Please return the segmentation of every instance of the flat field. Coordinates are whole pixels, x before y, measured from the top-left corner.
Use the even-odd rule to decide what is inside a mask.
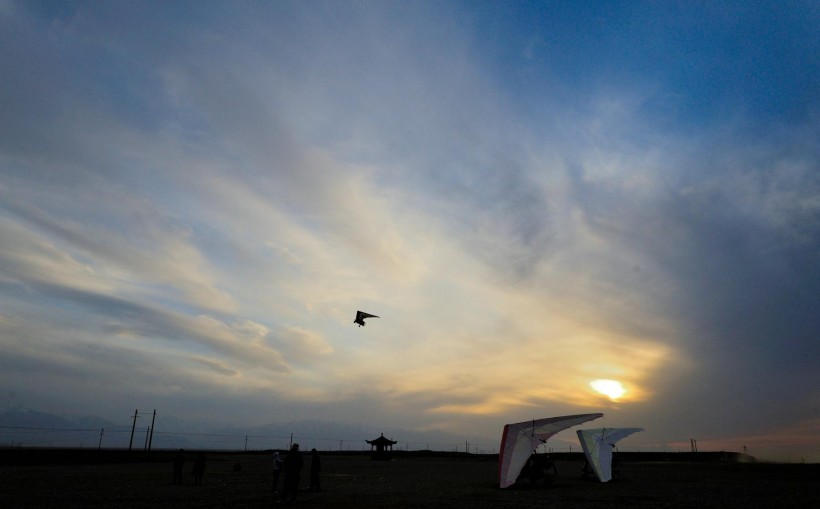
[[[527,482],[504,490],[496,486],[496,463],[493,457],[450,456],[440,457],[403,456],[387,462],[373,461],[365,455],[322,455],[322,492],[301,491],[293,506],[360,509],[375,508],[602,508],[795,508],[820,507],[820,465],[751,463],[623,462],[621,477],[607,484],[581,479],[581,461],[557,461],[558,475],[547,487],[531,487]],[[172,485],[171,453],[155,453],[139,461],[98,462],[85,460],[81,462],[40,460],[33,462],[0,465],[0,506],[7,509],[28,508],[254,508],[280,505],[272,492],[270,454],[209,454],[203,484],[194,486],[190,473],[192,461],[186,462],[184,485]],[[306,454],[301,485],[306,488],[309,475],[309,458]]]

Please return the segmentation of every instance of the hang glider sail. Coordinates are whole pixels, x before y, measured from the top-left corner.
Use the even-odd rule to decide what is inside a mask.
[[[357,311],[356,317],[354,321],[354,323],[358,324],[360,327],[366,325],[364,321],[367,318],[379,318],[378,316],[364,312],[360,311]]]
[[[645,430],[642,428],[603,428],[599,429],[594,429],[578,430],[577,434],[588,462],[598,478],[602,482],[607,482],[612,479],[612,449],[618,441],[634,433]]]
[[[546,418],[505,425],[502,436],[499,458],[499,483],[501,488],[505,488],[515,483],[522,469],[535,449],[553,435],[565,429],[603,416],[603,413],[595,413]]]

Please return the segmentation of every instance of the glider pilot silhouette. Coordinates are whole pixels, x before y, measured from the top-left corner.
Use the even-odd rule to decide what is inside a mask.
[[[360,327],[366,325],[364,320],[367,318],[378,318],[378,316],[360,311],[357,311],[356,317],[354,321],[354,323],[358,324]]]

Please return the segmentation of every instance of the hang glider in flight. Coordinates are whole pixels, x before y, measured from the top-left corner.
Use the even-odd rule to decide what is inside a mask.
[[[360,327],[366,325],[364,320],[367,318],[380,318],[376,315],[375,315],[360,311],[357,311],[356,318],[355,317],[354,323],[358,324]]]

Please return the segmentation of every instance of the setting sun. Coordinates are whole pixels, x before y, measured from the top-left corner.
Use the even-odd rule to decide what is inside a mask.
[[[617,400],[625,394],[626,390],[620,382],[613,380],[601,379],[590,381],[590,386],[597,392],[606,396],[613,400]]]

